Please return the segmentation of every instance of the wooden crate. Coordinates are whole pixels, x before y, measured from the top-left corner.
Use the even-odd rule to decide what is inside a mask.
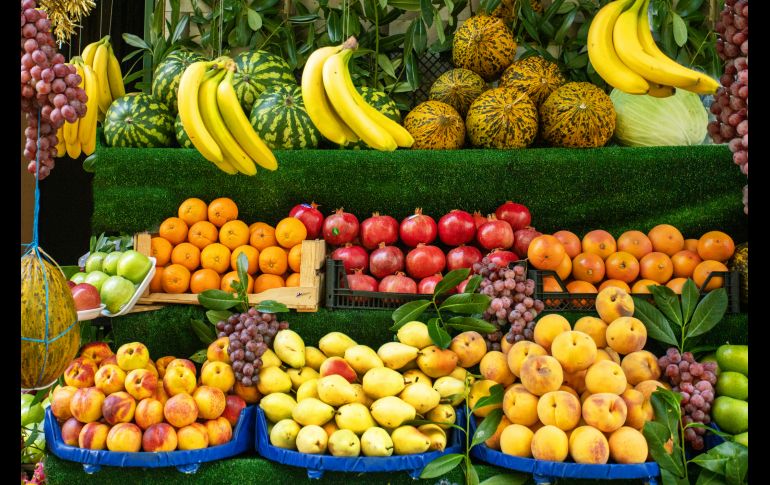
[[[255,305],[263,301],[272,300],[285,304],[288,308],[297,310],[299,312],[316,312],[322,299],[323,280],[324,276],[321,270],[325,259],[325,240],[304,240],[302,244],[302,250],[300,270],[300,286],[270,289],[259,293],[248,295],[249,304]],[[177,304],[198,304],[197,294],[186,293],[182,294],[151,293],[148,288],[138,301],[138,305]],[[134,238],[134,249],[146,255],[151,255],[151,233],[137,233]]]

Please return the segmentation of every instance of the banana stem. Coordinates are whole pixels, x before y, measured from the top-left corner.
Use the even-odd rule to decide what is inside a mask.
[[[358,47],[358,43],[357,39],[353,36],[351,36],[342,44],[342,48],[345,49],[349,49],[354,50]]]

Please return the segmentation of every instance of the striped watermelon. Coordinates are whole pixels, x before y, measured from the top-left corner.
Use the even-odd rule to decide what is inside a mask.
[[[320,137],[320,133],[307,114],[302,97],[301,88],[296,85],[278,84],[267,88],[257,97],[250,114],[250,121],[256,132],[271,149],[294,149],[313,148],[317,147]]]
[[[178,112],[177,97],[177,93],[180,79],[182,74],[187,67],[194,62],[207,59],[200,54],[194,52],[183,50],[177,50],[172,52],[158,65],[153,74],[151,90],[152,95],[171,109],[174,115]]]
[[[105,116],[104,127],[104,135],[108,146],[119,147],[154,148],[172,146],[175,138],[174,129],[174,117],[165,104],[160,103],[150,95],[139,93],[131,93],[114,101],[110,106]]]
[[[277,84],[288,84],[295,85],[297,82],[292,70],[287,62],[281,58],[266,51],[257,51],[253,52],[245,51],[233,57],[237,67],[232,82],[240,103],[245,113],[250,113],[257,98],[267,87]]]
[[[383,114],[397,123],[401,123],[401,114],[396,104],[386,93],[367,86],[361,86],[356,88],[366,102]],[[362,141],[352,143],[348,144],[345,148],[354,149],[372,149]]]
[[[180,117],[177,113],[174,125],[176,139],[178,143],[181,148],[195,148],[191,141],[184,128]]]

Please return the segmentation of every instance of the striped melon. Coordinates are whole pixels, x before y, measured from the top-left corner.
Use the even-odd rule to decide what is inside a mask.
[[[175,119],[174,126],[176,139],[178,143],[181,148],[195,148],[185,130],[181,121],[179,114],[177,114]]]
[[[283,83],[295,85],[297,82],[290,66],[284,59],[265,51],[244,51],[233,58],[237,68],[233,76],[232,82],[240,103],[245,113],[250,113],[257,98],[267,87]]]
[[[470,69],[478,74],[487,81],[491,81],[513,62],[517,45],[511,31],[500,18],[484,15],[477,15],[466,20],[456,32],[453,40],[452,57],[455,67]]]
[[[471,70],[460,68],[456,68],[448,71],[439,76],[431,87],[429,98],[432,100],[440,101],[450,105],[462,116],[466,115],[468,109],[472,103],[486,88],[486,84],[480,76]]]
[[[397,123],[401,123],[401,115],[400,111],[395,103],[386,93],[367,86],[355,87],[361,95],[365,102],[372,106],[380,112]],[[372,149],[362,141],[347,144],[344,148],[355,149]]]
[[[558,65],[540,56],[531,56],[526,58],[517,60],[504,71],[500,80],[500,86],[521,89],[527,93],[535,104],[539,107],[551,93],[567,81],[559,70]]]
[[[538,117],[537,108],[526,93],[510,88],[497,88],[486,91],[478,97],[471,106],[466,118],[466,125],[470,141],[474,146],[488,148],[522,148],[531,144],[537,135],[538,125]]]
[[[414,108],[405,118],[404,126],[414,139],[413,149],[457,149],[463,147],[465,136],[465,126],[462,118],[453,107],[440,101],[425,101]]]
[[[175,138],[174,127],[174,117],[168,108],[153,97],[142,93],[131,93],[114,101],[105,115],[104,128],[104,135],[108,146],[119,147],[151,148],[166,147],[172,146]]]
[[[165,59],[158,65],[153,74],[153,78],[151,88],[151,93],[155,98],[169,107],[174,114],[178,112],[177,94],[180,78],[186,68],[194,62],[205,60],[207,59],[200,54],[184,50],[176,50],[167,55]]]
[[[490,15],[503,19],[506,25],[510,25],[517,17],[517,0],[502,0],[500,3]],[[533,11],[538,12],[543,12],[543,7],[539,0],[530,0],[530,4]]]
[[[257,133],[271,149],[292,149],[315,148],[320,138],[320,133],[307,114],[302,97],[301,88],[296,85],[278,84],[267,88],[257,97],[250,114],[250,121]]]
[[[554,146],[563,147],[599,147],[605,145],[611,138],[615,128],[616,116],[613,104],[609,96],[596,86],[587,82],[569,82],[554,91],[540,107],[539,112],[541,123],[541,133],[543,140]]]

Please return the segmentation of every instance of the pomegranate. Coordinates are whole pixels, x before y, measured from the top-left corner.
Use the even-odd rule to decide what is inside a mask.
[[[407,274],[412,277],[418,279],[422,278],[442,272],[446,265],[446,259],[444,253],[437,247],[420,243],[406,255],[406,268]]]
[[[397,220],[390,216],[384,215],[380,216],[378,212],[374,212],[371,217],[366,219],[361,223],[360,228],[361,243],[367,249],[371,250],[377,248],[380,243],[385,243],[386,245],[393,244],[398,240],[399,225]]]
[[[355,269],[360,269],[364,272],[368,271],[369,261],[369,257],[367,252],[363,247],[355,245],[351,243],[346,243],[345,245],[334,250],[331,255],[331,258],[335,260],[342,260],[347,274],[352,274]]]
[[[401,272],[399,272],[394,275],[387,276],[381,280],[378,287],[378,291],[382,292],[399,293],[409,293],[413,294],[417,293],[417,284],[413,279],[406,276]]]
[[[514,245],[513,247],[518,254],[527,254],[528,252],[529,245],[532,239],[543,234],[532,227],[528,226],[527,227],[520,229],[514,231]]]
[[[491,214],[488,218],[487,222],[478,229],[477,238],[480,245],[487,250],[491,250],[496,248],[507,249],[511,248],[514,243],[514,234],[510,224],[505,221],[497,219],[495,215]]]
[[[437,225],[439,238],[441,242],[449,246],[456,246],[470,242],[475,238],[476,228],[474,221],[473,216],[467,212],[460,210],[453,210],[441,217]]]
[[[465,290],[467,285],[470,280],[474,275],[472,273],[469,277],[464,280],[459,284],[457,286],[454,291],[458,293],[463,293]]]
[[[440,273],[435,275],[426,277],[421,280],[418,284],[417,293],[422,294],[433,294],[437,283],[443,279],[443,277]],[[448,294],[452,294],[456,293],[456,289],[453,289],[446,293]]]
[[[494,250],[488,254],[490,262],[492,262],[501,267],[506,267],[511,262],[518,261],[520,258],[515,252],[502,250]]]
[[[346,276],[348,287],[350,290],[357,291],[366,291],[377,292],[379,285],[376,279],[371,276],[363,274],[361,269],[356,269],[353,273]]]
[[[495,214],[496,214],[497,219],[505,221],[509,223],[514,231],[522,229],[531,223],[531,215],[529,209],[525,206],[511,201],[507,201],[499,207],[498,207]]]
[[[480,250],[475,247],[461,245],[447,252],[446,259],[447,267],[448,271],[464,268],[472,268],[473,264],[482,260],[483,256]]]
[[[480,211],[475,211],[472,216],[474,221],[475,226],[477,230],[482,225],[487,222],[487,218],[482,215]]]
[[[436,238],[438,230],[437,225],[432,217],[422,214],[422,208],[416,208],[414,214],[404,219],[400,224],[399,233],[400,237],[404,244],[410,247],[416,247],[419,243],[427,244],[431,244]]]
[[[317,209],[318,205],[313,202],[309,205],[305,203],[296,205],[290,212],[288,216],[298,218],[306,228],[307,232],[307,239],[316,239],[321,233],[324,220],[323,214]]]
[[[387,246],[382,242],[378,248],[371,252],[369,256],[369,269],[371,274],[377,278],[383,278],[389,275],[392,275],[399,271],[403,271],[404,267],[404,255],[400,248],[393,246]]]
[[[335,211],[335,213],[329,216],[324,220],[322,232],[324,240],[328,243],[336,246],[340,246],[352,241],[358,236],[359,230],[359,222],[355,215],[344,212],[341,207]]]

